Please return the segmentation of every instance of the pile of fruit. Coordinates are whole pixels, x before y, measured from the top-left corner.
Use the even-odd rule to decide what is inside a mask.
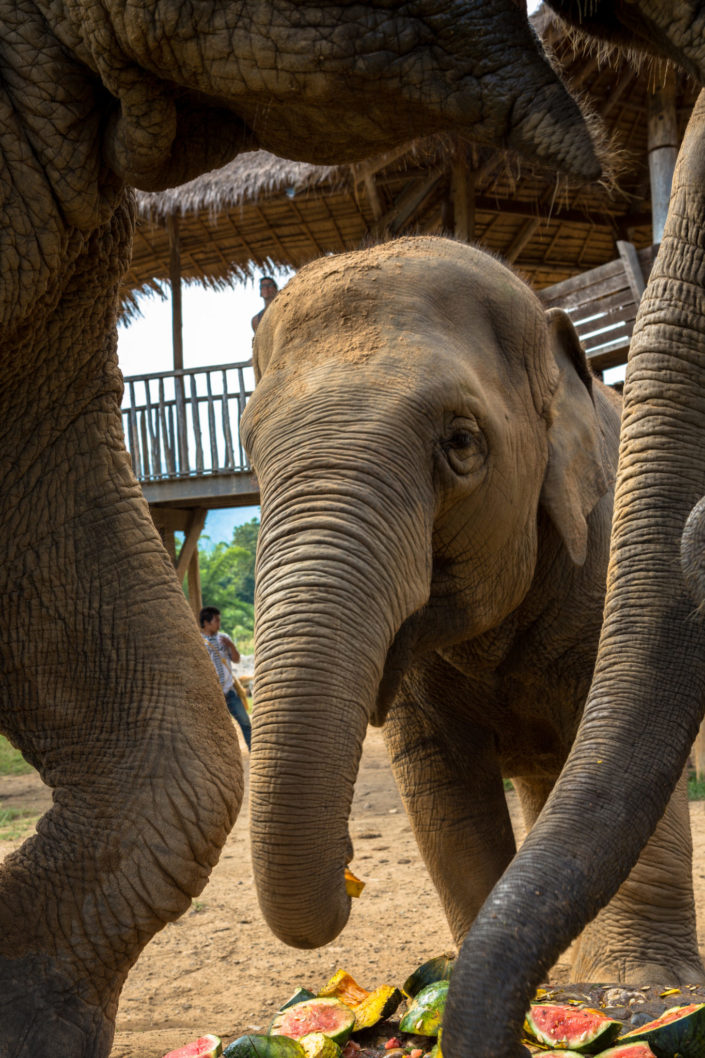
[[[444,955],[423,964],[407,980],[401,989],[386,984],[370,992],[358,985],[346,971],[340,969],[317,994],[301,988],[275,1014],[267,1035],[243,1035],[223,1048],[218,1036],[209,1035],[168,1053],[164,1058],[270,1058],[441,1058],[441,1024],[454,960]],[[524,1042],[533,1054],[571,1058],[586,1054],[598,1058],[705,1058],[705,1003],[695,1003],[671,1008],[657,1018],[630,1030],[622,1022],[586,1004],[549,1002],[537,997],[526,1014]],[[369,1047],[370,1029],[394,1015],[404,1000],[408,1005],[393,1029],[403,1038],[388,1035]]]

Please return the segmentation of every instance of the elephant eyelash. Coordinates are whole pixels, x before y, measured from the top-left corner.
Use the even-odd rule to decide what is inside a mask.
[[[453,449],[455,450],[470,447],[477,443],[477,437],[468,430],[457,430],[441,446],[446,450]]]

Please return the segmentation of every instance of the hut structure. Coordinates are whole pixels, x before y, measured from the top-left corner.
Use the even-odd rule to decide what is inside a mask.
[[[122,309],[126,319],[139,310],[140,294],[172,295],[174,372],[126,380],[125,433],[134,464],[155,519],[182,577],[190,570],[192,602],[199,604],[196,543],[208,508],[257,502],[257,486],[238,442],[238,419],[248,395],[243,363],[198,371],[184,370],[180,300],[181,282],[195,282],[218,289],[264,271],[300,267],[317,256],[354,249],[378,240],[410,233],[450,234],[498,254],[530,282],[549,305],[560,305],[571,314],[596,371],[625,362],[635,314],[662,233],[675,158],[698,88],[691,80],[664,65],[633,66],[629,57],[601,49],[588,50],[541,8],[531,21],[566,81],[601,121],[610,144],[615,178],[605,182],[579,185],[509,154],[449,135],[418,141],[353,166],[323,167],[283,160],[260,151],[242,155],[221,169],[164,193],[137,193],[138,214],[132,262],[122,288]],[[187,532],[178,558],[172,541],[175,528]]]

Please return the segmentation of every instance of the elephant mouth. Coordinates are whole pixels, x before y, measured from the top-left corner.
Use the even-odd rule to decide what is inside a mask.
[[[451,610],[446,606],[435,605],[432,597],[426,604],[403,622],[388,651],[378,689],[377,695],[370,722],[374,726],[382,726],[399,690],[405,674],[426,655],[462,640],[467,635],[467,617],[460,608]]]

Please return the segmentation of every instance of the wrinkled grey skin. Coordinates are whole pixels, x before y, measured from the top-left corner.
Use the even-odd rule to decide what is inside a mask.
[[[613,392],[591,378],[574,329],[565,313],[545,312],[535,294],[501,264],[474,248],[442,239],[420,237],[313,263],[292,279],[263,319],[255,344],[256,389],[243,418],[242,433],[257,472],[263,499],[257,574],[256,732],[250,770],[252,849],[260,905],[273,931],[287,943],[307,948],[331,941],[346,922],[350,903],[344,889],[343,866],[350,855],[347,817],[367,723],[382,723],[394,771],[420,846],[459,944],[516,850],[501,779],[512,777],[531,827],[568,755],[591,681],[603,611],[620,409]],[[693,982],[705,978],[697,950],[687,798],[681,789],[628,881],[576,948],[573,979]]]
[[[531,35],[509,0],[486,7],[477,2],[341,5],[145,2],[140,3],[21,0],[5,6],[0,51],[0,337],[0,416],[3,630],[0,658],[0,726],[53,788],[54,804],[33,838],[0,869],[0,1054],[5,1058],[102,1058],[110,1049],[118,998],[126,974],[150,936],[185,910],[205,883],[240,806],[242,779],[237,745],[212,668],[131,471],[122,438],[115,324],[119,280],[129,260],[134,216],[129,184],[150,189],[177,183],[256,146],[319,162],[358,158],[411,136],[454,127],[590,176],[600,170],[577,111],[536,50]]]

